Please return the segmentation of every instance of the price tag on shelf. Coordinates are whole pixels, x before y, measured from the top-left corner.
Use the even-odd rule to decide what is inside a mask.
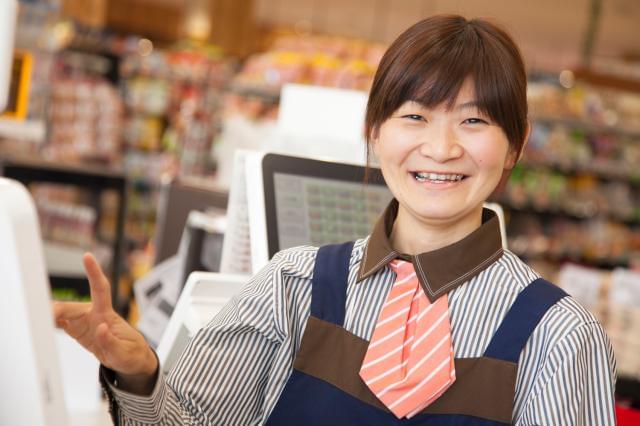
[[[599,303],[599,297],[603,280],[602,277],[602,271],[593,268],[589,268],[573,264],[565,264],[561,269],[558,276],[558,285],[562,288],[579,302],[589,309],[595,309]]]
[[[621,305],[615,305],[611,304],[609,307],[609,313],[606,331],[611,341],[616,357],[618,364],[618,372],[623,375],[634,377],[640,377],[640,359],[637,355],[640,351],[640,337],[637,331],[640,329],[640,309],[636,309]]]
[[[609,300],[610,304],[627,306],[631,308],[640,309],[640,273],[620,268],[614,270],[611,274],[611,286],[609,292]]]

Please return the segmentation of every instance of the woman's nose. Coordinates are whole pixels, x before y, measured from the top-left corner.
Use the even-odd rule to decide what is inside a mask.
[[[450,125],[445,124],[441,124],[436,126],[431,126],[429,130],[424,133],[419,149],[420,154],[430,158],[438,162],[444,162],[458,158],[463,154],[463,149],[454,131]]]

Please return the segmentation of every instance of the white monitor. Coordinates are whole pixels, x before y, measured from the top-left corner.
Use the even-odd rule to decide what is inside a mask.
[[[245,275],[238,275],[209,272],[194,272],[190,274],[157,348],[157,352],[163,371],[169,372],[173,367],[189,341],[199,329],[206,325],[241,288],[250,278]]]
[[[285,84],[281,91],[277,127],[277,137],[266,150],[294,156],[322,158],[343,163],[366,164],[366,146],[364,137],[365,115],[368,96],[367,92],[326,87],[295,84]]]
[[[50,303],[50,290],[44,263],[42,244],[35,206],[27,190],[18,182],[0,177],[0,270],[2,293],[0,300],[0,339],[2,346],[0,353],[0,375],[3,391],[0,400],[0,425],[48,425],[55,426],[68,424],[59,367],[58,352],[56,348],[55,333]]]

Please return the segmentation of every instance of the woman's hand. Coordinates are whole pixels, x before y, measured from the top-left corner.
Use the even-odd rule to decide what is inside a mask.
[[[148,385],[155,381],[155,377],[158,366],[157,358],[142,335],[113,310],[110,285],[95,258],[89,254],[85,254],[83,258],[84,265],[90,285],[91,302],[54,302],[53,307],[55,324],[96,356],[103,365],[115,371],[120,380],[128,384],[122,388],[134,391],[141,391],[148,390]]]

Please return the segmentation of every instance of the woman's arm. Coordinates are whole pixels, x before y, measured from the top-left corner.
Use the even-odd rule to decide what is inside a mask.
[[[614,393],[616,376],[614,354],[609,340],[598,322],[590,322],[577,327],[561,339],[548,353],[540,371],[536,372],[536,378],[524,409],[514,424],[521,425],[615,425]]]
[[[275,318],[288,318],[288,293],[285,289],[280,264],[280,256],[276,255],[270,264],[252,279],[223,309],[210,323],[196,334],[168,376],[159,375],[152,387],[151,394],[146,396],[127,391],[114,384],[115,375],[104,374],[103,381],[113,406],[112,414],[121,425],[164,425],[197,424],[244,425],[263,424],[282,385],[286,381],[295,350],[288,324],[284,325]]]

